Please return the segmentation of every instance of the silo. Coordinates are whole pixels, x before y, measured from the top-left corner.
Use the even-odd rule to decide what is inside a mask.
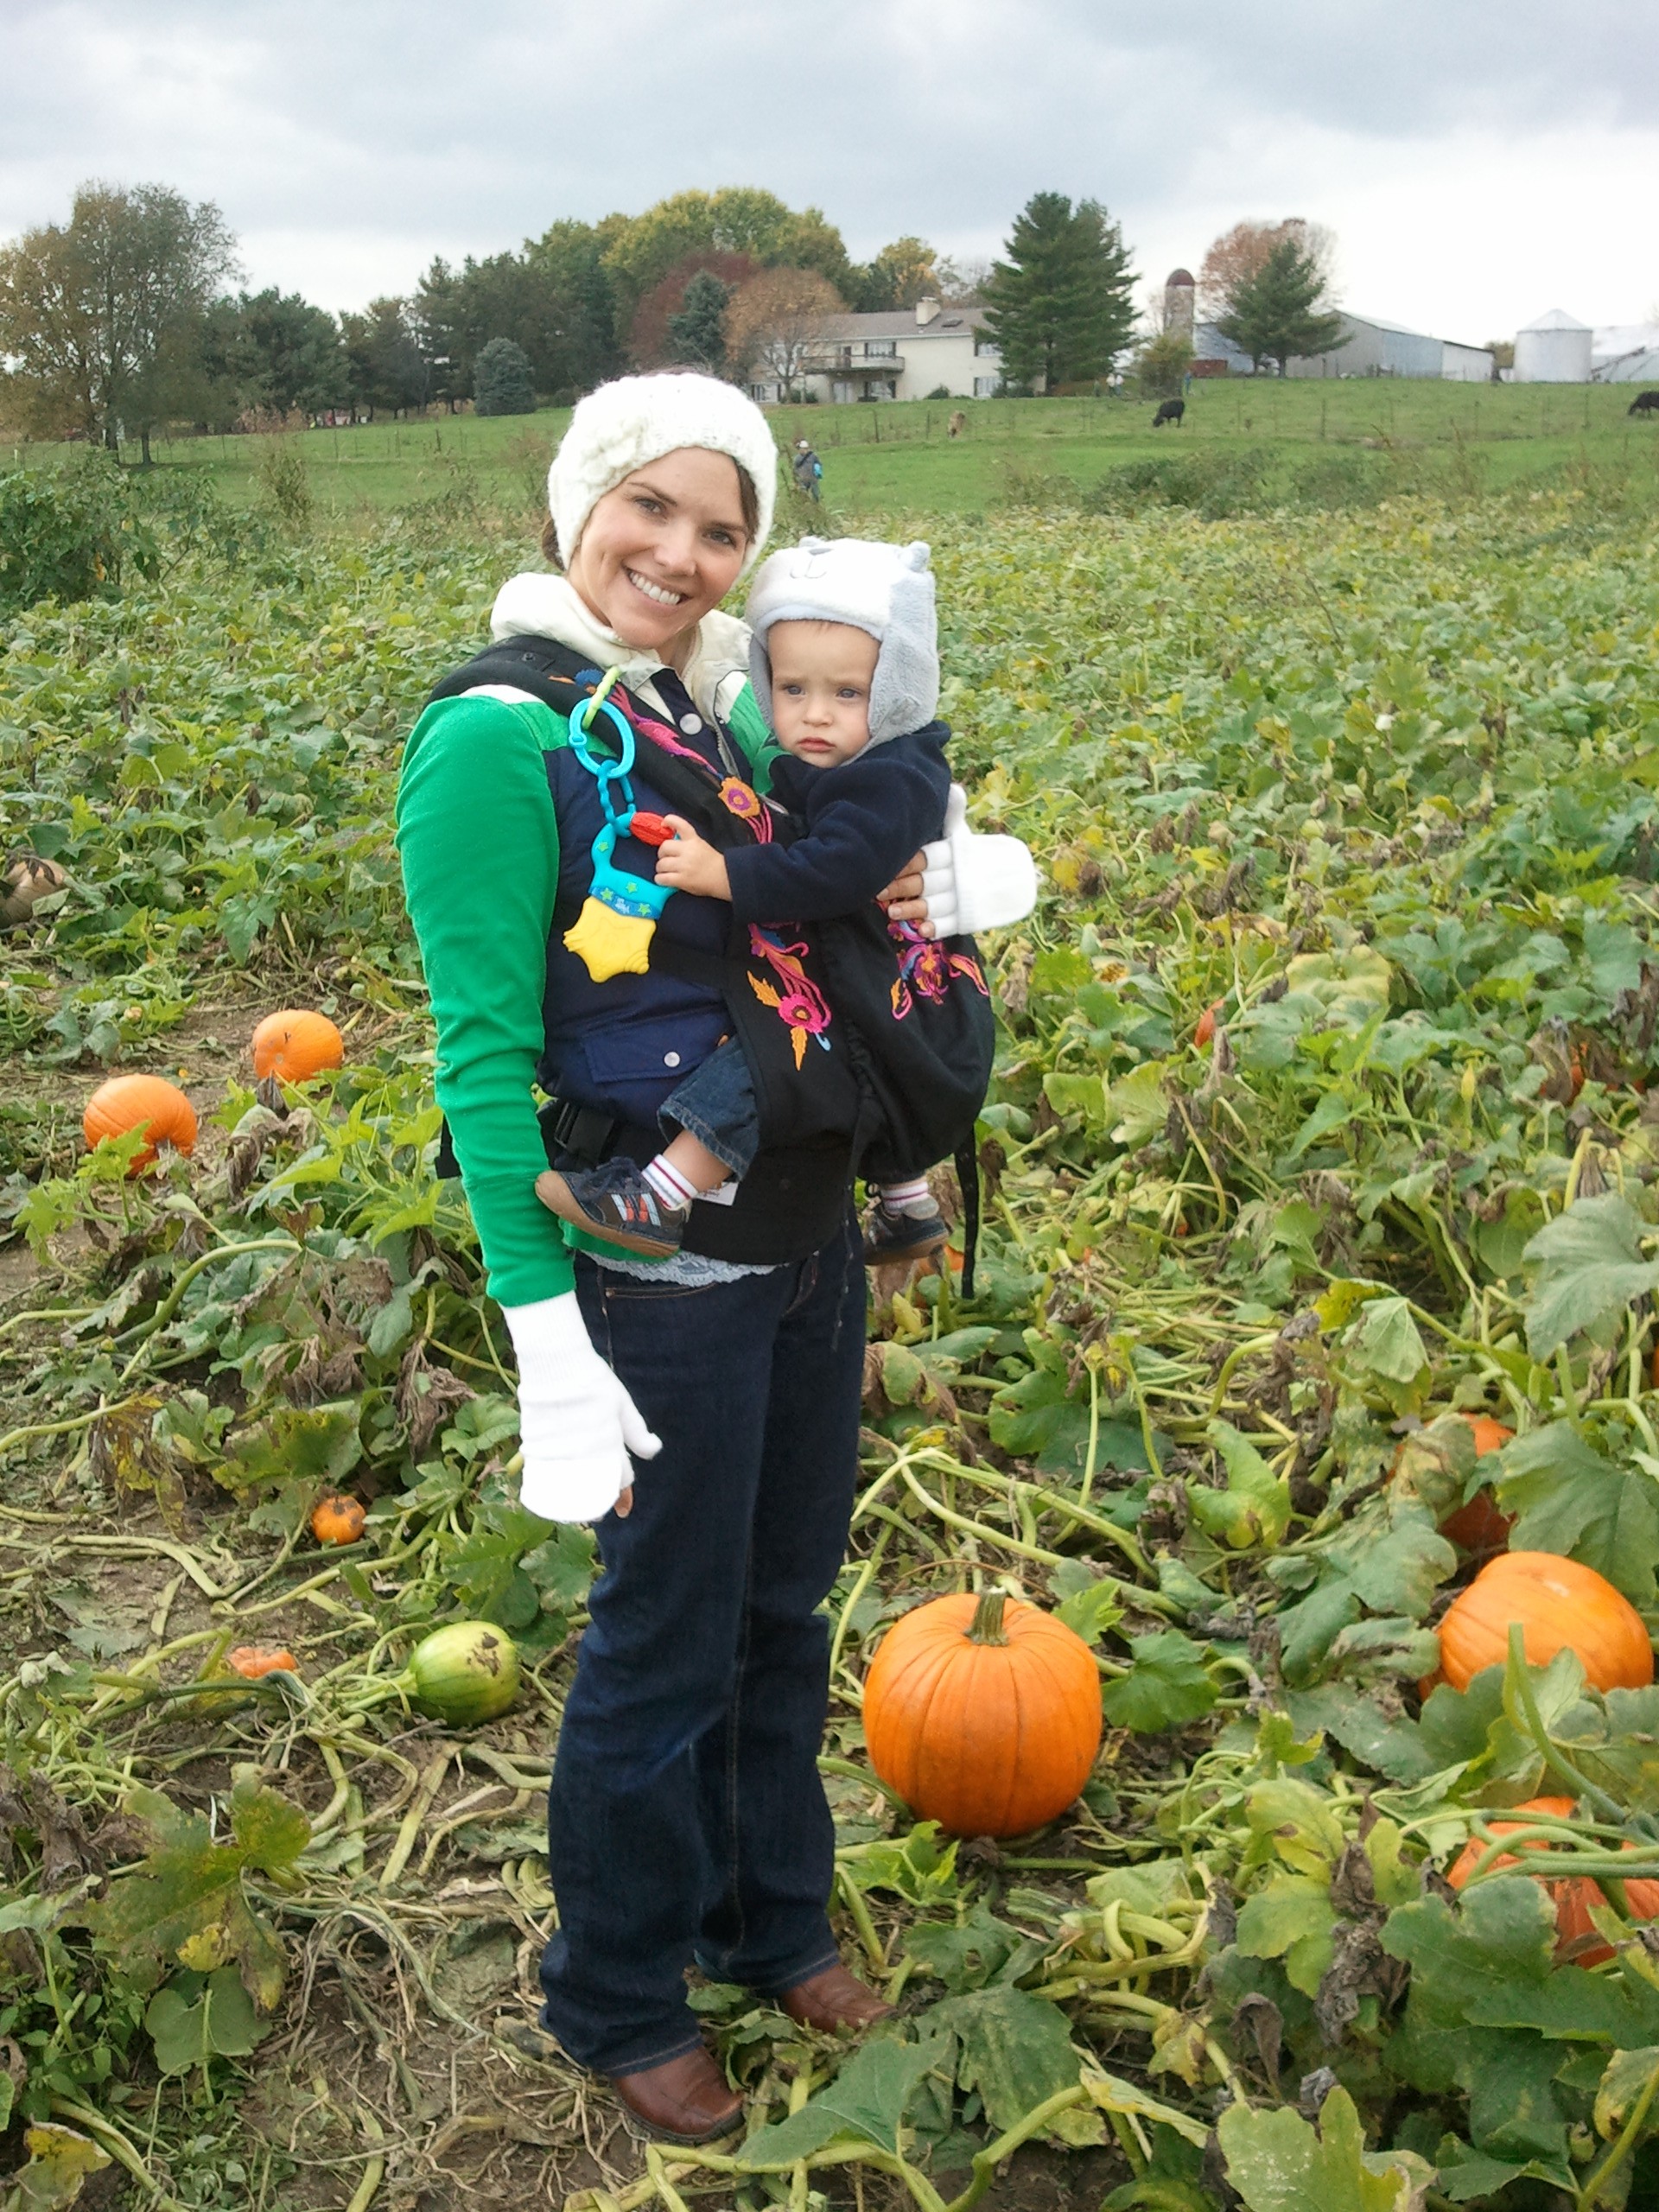
[[[1551,310],[1516,333],[1513,380],[1518,383],[1589,383],[1592,374],[1592,330],[1558,308]]]
[[[1167,277],[1164,291],[1164,330],[1192,339],[1195,325],[1195,283],[1192,276],[1184,268],[1177,268]]]

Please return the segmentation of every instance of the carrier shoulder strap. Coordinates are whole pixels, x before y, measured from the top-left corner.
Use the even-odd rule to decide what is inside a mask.
[[[486,684],[523,690],[567,721],[576,705],[594,686],[577,680],[592,668],[588,658],[556,640],[538,636],[518,635],[491,644],[435,684],[429,694],[429,704],[462,695]]]

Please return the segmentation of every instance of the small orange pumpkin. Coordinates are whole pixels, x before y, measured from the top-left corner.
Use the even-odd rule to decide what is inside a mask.
[[[1482,1489],[1440,1522],[1440,1532],[1467,1552],[1481,1554],[1503,1549],[1514,1521],[1500,1510],[1490,1490]],[[1499,1450],[1513,1438],[1513,1430],[1487,1415],[1463,1414],[1472,1433],[1477,1459]]]
[[[1551,1553],[1506,1552],[1490,1561],[1453,1602],[1440,1624],[1441,1677],[1461,1692],[1481,1669],[1506,1661],[1510,1625],[1520,1624],[1528,1664],[1544,1666],[1566,1647],[1577,1652],[1590,1683],[1600,1689],[1645,1687],[1654,1680],[1654,1652],[1641,1618],[1623,1594],[1592,1568]]]
[[[330,1545],[344,1545],[354,1542],[361,1536],[366,1519],[365,1508],[358,1499],[347,1494],[328,1494],[318,1501],[310,1517],[311,1531],[320,1542]]]
[[[321,1071],[342,1066],[346,1054],[341,1033],[333,1021],[320,1013],[302,1009],[285,1009],[270,1014],[257,1027],[252,1038],[252,1054],[256,1077],[294,1084],[302,1083]]]
[[[1217,1023],[1217,1018],[1224,1004],[1224,996],[1211,1004],[1201,1015],[1195,1027],[1193,1041],[1196,1047],[1202,1049],[1212,1044]]]
[[[246,1645],[234,1648],[226,1654],[226,1662],[235,1674],[247,1680],[258,1680],[274,1672],[298,1672],[297,1662],[293,1654],[285,1648],[275,1648],[261,1645]]]
[[[942,1597],[903,1615],[886,1636],[866,1680],[863,1713],[868,1748],[875,1771],[918,1814],[956,1834],[1004,1836],[1021,1834],[1055,1818],[1076,1799],[1090,1771],[1101,1738],[1103,1717],[1097,1668],[1089,1647],[1075,1631],[1039,1609],[995,1592]]]
[[[1591,1909],[1607,1901],[1599,1884],[1586,1876],[1544,1882],[1556,1906],[1557,1955],[1588,1967],[1614,1956],[1614,1949],[1592,1925]],[[1561,1796],[1531,1799],[1516,1808],[1516,1820],[1489,1821],[1493,1836],[1501,1836],[1527,1824],[1527,1815],[1567,1820],[1574,1813],[1574,1801]],[[1637,1878],[1624,1885],[1625,1898],[1634,1921],[1659,1919],[1659,1880]],[[1447,1880],[1453,1890],[1460,1892],[1488,1846],[1478,1839],[1471,1839],[1447,1872]],[[1522,1851],[1548,1853],[1554,1847],[1541,1838],[1522,1844]],[[1513,1854],[1503,1854],[1492,1863],[1495,1869],[1508,1869],[1520,1864]],[[1630,1852],[1637,1847],[1628,1841],[1621,1847]]]
[[[94,1092],[83,1114],[83,1135],[89,1150],[105,1139],[119,1137],[143,1127],[148,1140],[131,1164],[129,1173],[137,1175],[155,1162],[157,1147],[165,1142],[184,1155],[192,1154],[197,1135],[197,1116],[188,1097],[177,1085],[162,1077],[146,1074],[128,1074],[109,1079]]]

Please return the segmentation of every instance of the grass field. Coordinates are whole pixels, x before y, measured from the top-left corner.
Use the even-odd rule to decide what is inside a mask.
[[[1114,473],[1154,462],[1166,470],[1178,461],[1227,506],[1366,504],[1388,493],[1442,489],[1469,496],[1588,466],[1659,486],[1659,423],[1629,419],[1630,387],[1472,385],[1390,380],[1306,381],[1264,378],[1194,383],[1182,427],[1153,431],[1154,403],[1119,397],[967,402],[965,435],[949,438],[950,402],[772,410],[780,447],[805,434],[825,460],[825,498],[832,512],[975,512],[1004,503],[1059,505],[1092,493]],[[446,416],[292,434],[321,510],[344,518],[472,492],[499,505],[533,507],[568,411],[546,410],[530,418]],[[270,441],[260,436],[210,436],[157,442],[159,466],[205,467],[227,501],[245,505],[257,497],[259,463]],[[27,462],[48,461],[65,448],[14,448]]]

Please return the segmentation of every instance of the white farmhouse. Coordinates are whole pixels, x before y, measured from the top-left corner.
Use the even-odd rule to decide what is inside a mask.
[[[923,299],[913,308],[880,313],[849,313],[825,317],[802,363],[794,384],[823,403],[920,399],[944,391],[957,398],[988,397],[1001,388],[1001,355],[986,327],[985,309],[976,307],[946,305],[936,299]],[[748,382],[749,393],[760,404],[779,404],[786,396],[776,376]]]

